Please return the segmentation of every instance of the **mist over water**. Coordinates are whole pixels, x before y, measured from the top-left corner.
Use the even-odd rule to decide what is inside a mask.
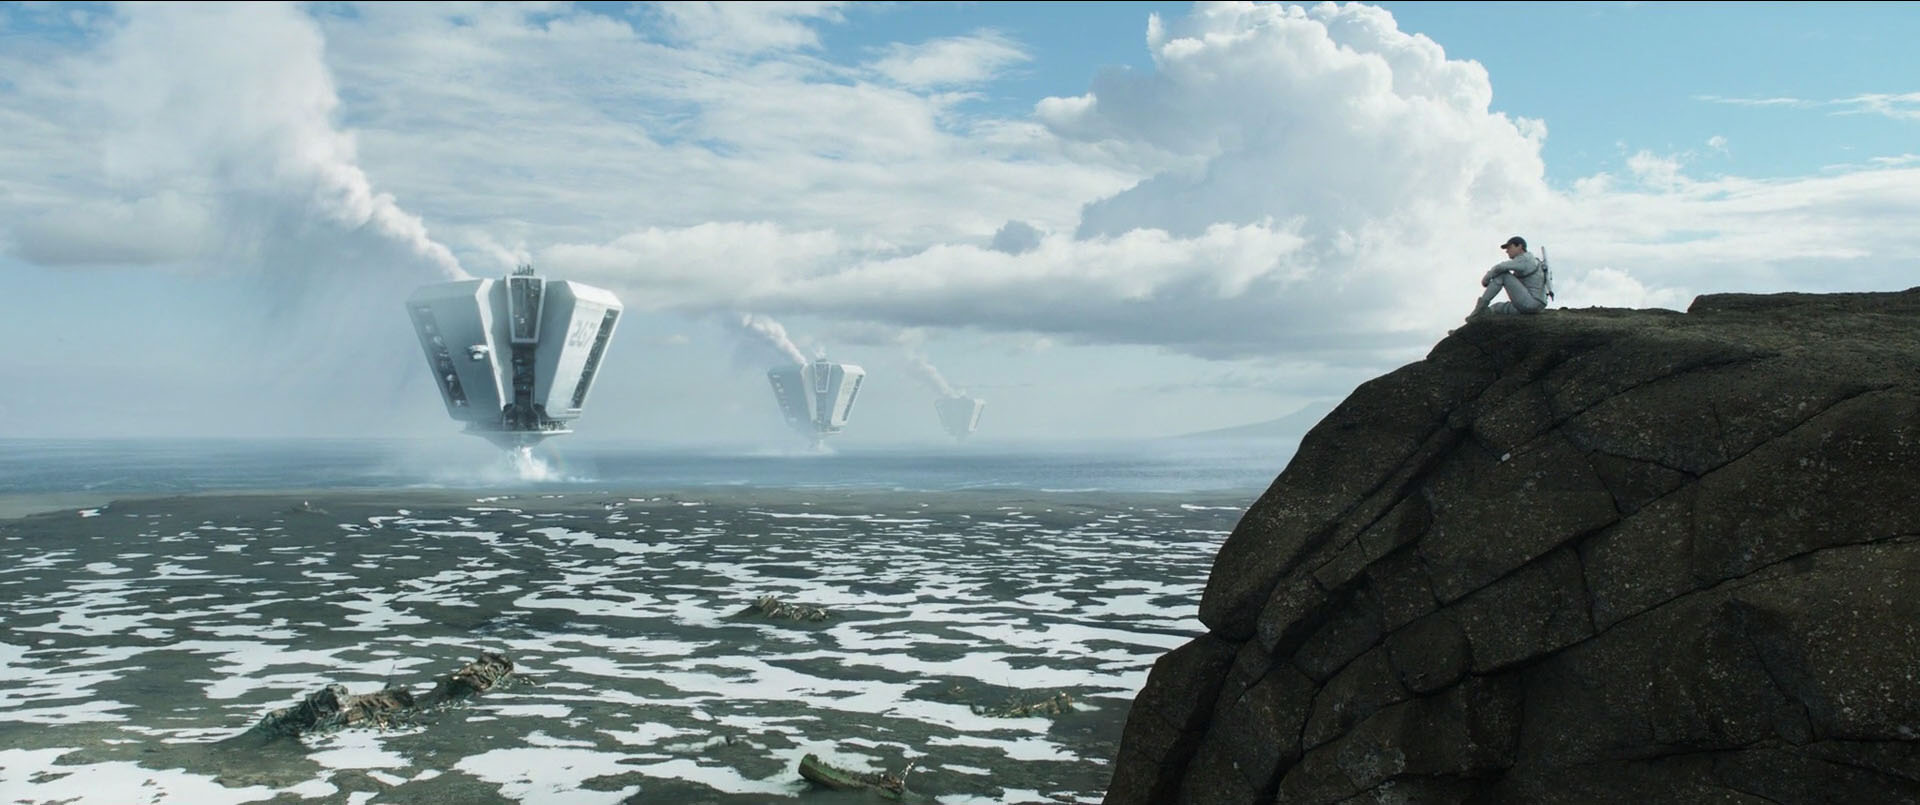
[[[622,444],[560,438],[523,451],[503,451],[481,440],[463,436],[425,440],[217,440],[195,439],[87,440],[0,439],[0,490],[17,495],[81,492],[109,496],[258,490],[352,488],[552,489],[558,491],[598,488],[663,489],[714,486],[907,490],[1013,489],[1162,492],[1227,491],[1257,495],[1281,470],[1297,445],[1289,440],[1180,440],[1032,445],[985,442],[890,446],[836,444],[818,452],[797,444],[748,444],[702,447]]]
[[[531,446],[523,446],[514,448],[508,452],[506,459],[519,480],[523,482],[551,482],[561,480],[561,476],[556,469],[536,454]]]

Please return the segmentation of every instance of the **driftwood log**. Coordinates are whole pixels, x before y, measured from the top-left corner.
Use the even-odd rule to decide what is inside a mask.
[[[343,685],[332,683],[308,695],[298,704],[270,712],[246,732],[222,742],[265,743],[310,733],[357,726],[387,727],[421,713],[486,691],[511,681],[514,667],[512,661],[501,653],[483,652],[478,658],[448,675],[438,678],[430,691],[417,695],[401,687],[390,687],[368,694],[349,694]]]

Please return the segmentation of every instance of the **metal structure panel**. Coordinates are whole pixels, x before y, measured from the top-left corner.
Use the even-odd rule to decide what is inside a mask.
[[[845,426],[865,375],[864,369],[856,365],[846,364],[831,364],[824,361],[816,361],[813,367],[817,373],[828,376],[828,381],[819,395],[817,420],[831,432],[838,432]],[[816,379],[816,389],[822,386]]]
[[[570,420],[579,416],[621,311],[621,304],[609,291],[574,282],[556,281],[546,285],[545,321],[536,352],[537,379],[534,388],[534,398],[543,408],[548,417],[558,420]]]
[[[808,391],[808,373],[803,365],[790,365],[769,370],[768,374],[770,385],[783,416],[790,426],[811,435],[813,416],[813,397]]]
[[[529,274],[506,277],[504,292],[510,344],[535,344],[540,339],[542,317],[547,307],[545,296],[547,283],[544,277]]]
[[[493,348],[494,309],[491,303],[494,281],[487,278],[435,284],[418,289],[407,301],[412,322],[450,417],[463,422],[486,422],[497,420],[503,397],[499,356]]]

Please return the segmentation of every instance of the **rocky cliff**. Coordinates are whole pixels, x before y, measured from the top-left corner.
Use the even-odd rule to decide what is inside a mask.
[[[1364,384],[1306,435],[1294,460],[1244,516],[1217,556],[1199,611],[1209,633],[1161,657],[1132,708],[1107,803],[1428,802],[1913,802],[1920,799],[1920,289],[1881,294],[1700,296],[1687,311],[1585,309],[1474,322],[1441,341],[1426,359]]]

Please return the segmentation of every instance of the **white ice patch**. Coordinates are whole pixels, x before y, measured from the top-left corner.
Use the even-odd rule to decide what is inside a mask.
[[[596,791],[584,789],[580,785],[590,779],[621,774],[633,770],[632,766],[622,763],[620,754],[566,748],[514,748],[492,750],[461,759],[453,768],[500,787],[501,796],[515,801],[575,805],[617,804],[643,789],[637,785],[615,791]]]
[[[655,764],[623,764],[623,768],[635,770],[649,777],[677,779],[698,783],[724,793],[739,794],[757,794],[790,797],[798,796],[809,788],[810,784],[799,777],[797,772],[781,772],[764,779],[747,778],[731,767],[715,765],[701,765],[696,759],[676,758]]]
[[[56,763],[59,757],[76,750],[69,748],[44,749],[0,749],[0,789],[16,802],[176,803],[180,805],[227,805],[272,799],[276,792],[264,786],[229,788],[210,777],[177,770],[150,770],[129,762],[120,761],[69,766]]]
[[[307,756],[315,762],[325,767],[338,770],[405,769],[412,765],[408,758],[383,746],[383,734],[364,730],[341,730],[316,739],[308,748]],[[401,781],[396,779],[391,785]]]

